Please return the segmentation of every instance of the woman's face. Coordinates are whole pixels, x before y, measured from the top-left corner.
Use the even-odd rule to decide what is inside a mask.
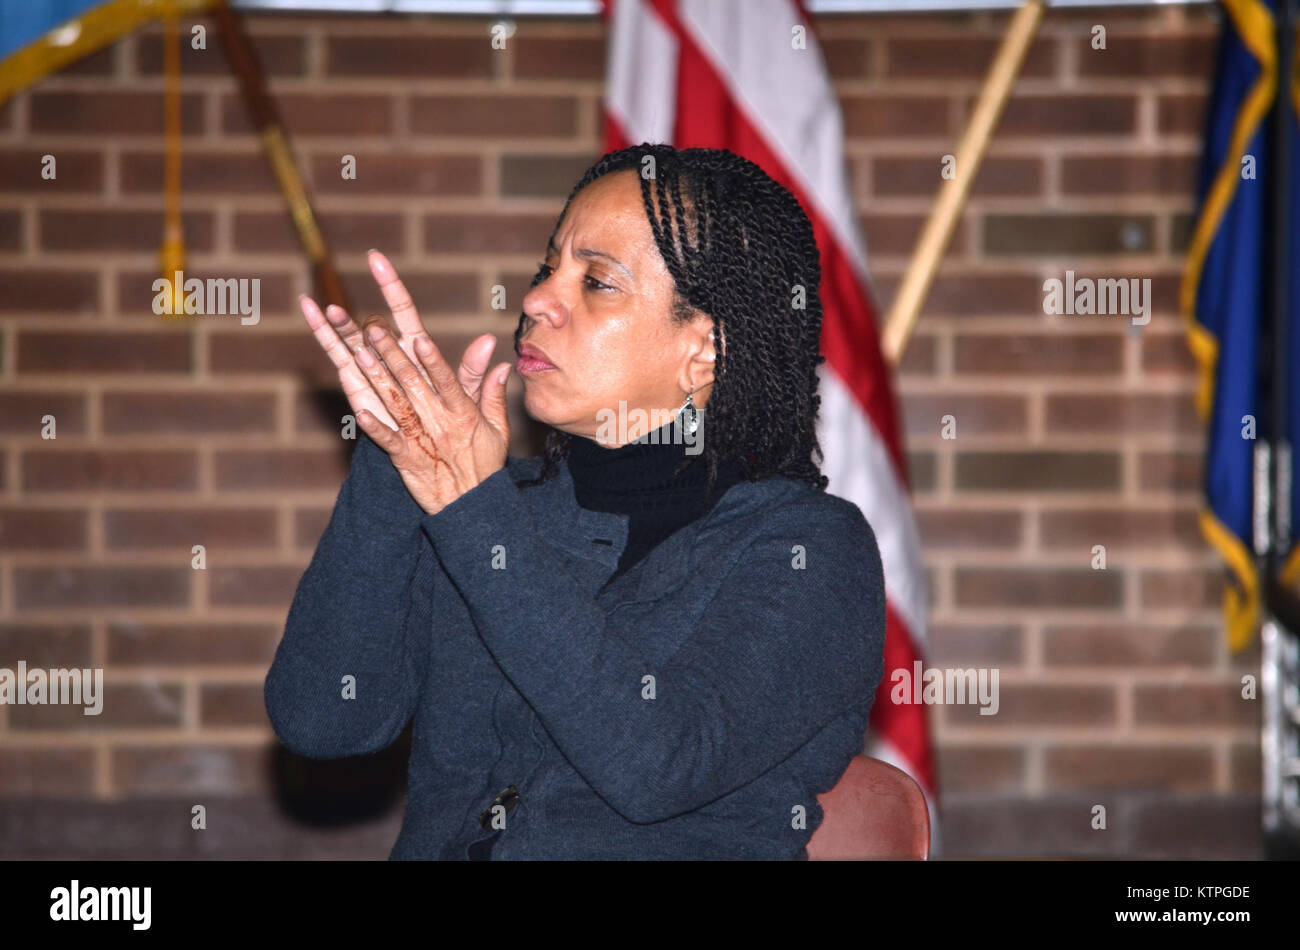
[[[646,216],[636,171],[624,170],[599,177],[574,197],[546,255],[542,280],[523,297],[524,324],[518,347],[521,358],[515,365],[524,382],[526,410],[533,418],[571,434],[608,442],[622,400],[626,403],[627,423],[620,428],[631,442],[672,418],[694,385],[693,404],[704,407],[713,383],[714,352],[711,320],[701,313],[685,325],[674,324],[670,313],[674,284],[656,245]],[[531,346],[540,351],[544,364],[527,358]]]

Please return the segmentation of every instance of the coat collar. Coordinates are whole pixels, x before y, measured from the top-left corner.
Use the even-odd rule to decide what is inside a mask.
[[[804,490],[809,486],[777,474],[755,482],[743,481],[729,487],[708,513],[673,533],[627,571],[599,590],[597,600],[608,609],[637,601],[654,600],[681,586],[691,573],[698,543],[724,522]],[[585,563],[594,562],[593,571],[601,570],[606,578],[614,572],[627,542],[629,518],[624,514],[583,509],[576,502],[573,479],[566,462],[560,462],[556,475],[537,485],[520,486],[549,544]],[[541,469],[541,459],[510,459],[511,472],[516,481],[535,478]]]

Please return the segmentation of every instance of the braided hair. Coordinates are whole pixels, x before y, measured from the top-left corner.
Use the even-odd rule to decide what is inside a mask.
[[[713,389],[702,412],[708,416],[702,454],[711,491],[721,460],[734,460],[751,482],[775,472],[824,490],[829,480],[820,471],[821,451],[815,431],[819,405],[817,368],[824,360],[819,351],[822,312],[819,294],[820,258],[810,221],[795,197],[757,165],[728,150],[700,148],[677,149],[669,145],[644,143],[606,154],[587,170],[573,189],[551,235],[552,242],[576,194],[600,176],[626,169],[636,171],[654,239],[674,283],[671,318],[681,326],[698,311],[712,317],[716,352]],[[556,474],[559,461],[567,456],[570,435],[553,428],[546,435],[540,482]],[[516,350],[529,321],[522,312],[515,334]],[[545,279],[540,268],[529,288]]]

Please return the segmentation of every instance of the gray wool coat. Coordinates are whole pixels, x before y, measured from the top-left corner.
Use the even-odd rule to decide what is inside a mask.
[[[867,718],[882,671],[885,624],[884,575],[874,533],[856,505],[780,475],[733,485],[704,517],[677,531],[608,585],[627,539],[627,515],[580,509],[567,468],[540,485],[520,486],[540,472],[541,459],[515,459],[434,516],[417,506],[385,452],[362,432],[329,523],[297,588],[264,690],[269,719],[283,745],[303,756],[326,759],[371,754],[391,745],[414,717],[404,821],[390,859],[464,860],[468,846],[497,834],[492,860],[807,859],[806,844],[823,818],[817,795],[833,787],[853,756],[863,751]]]

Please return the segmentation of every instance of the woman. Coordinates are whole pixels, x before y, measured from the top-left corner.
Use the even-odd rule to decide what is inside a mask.
[[[551,427],[543,459],[507,458],[506,362],[488,369],[493,337],[473,341],[456,372],[430,341],[391,264],[372,251],[371,268],[393,313],[396,336],[376,317],[361,329],[341,310],[303,301],[304,317],[335,364],[363,434],[326,531],[296,592],[265,691],[276,735],[298,754],[327,759],[375,752],[391,744],[414,716],[407,806],[392,859],[807,859],[806,845],[823,817],[816,796],[832,787],[863,745],[867,717],[881,672],[885,622],[883,576],[874,534],[856,506],[829,494],[815,461],[820,267],[811,225],[794,197],[753,164],[729,152],[645,144],[606,155],[585,174],[569,197],[523,305],[516,343],[528,414]]]

